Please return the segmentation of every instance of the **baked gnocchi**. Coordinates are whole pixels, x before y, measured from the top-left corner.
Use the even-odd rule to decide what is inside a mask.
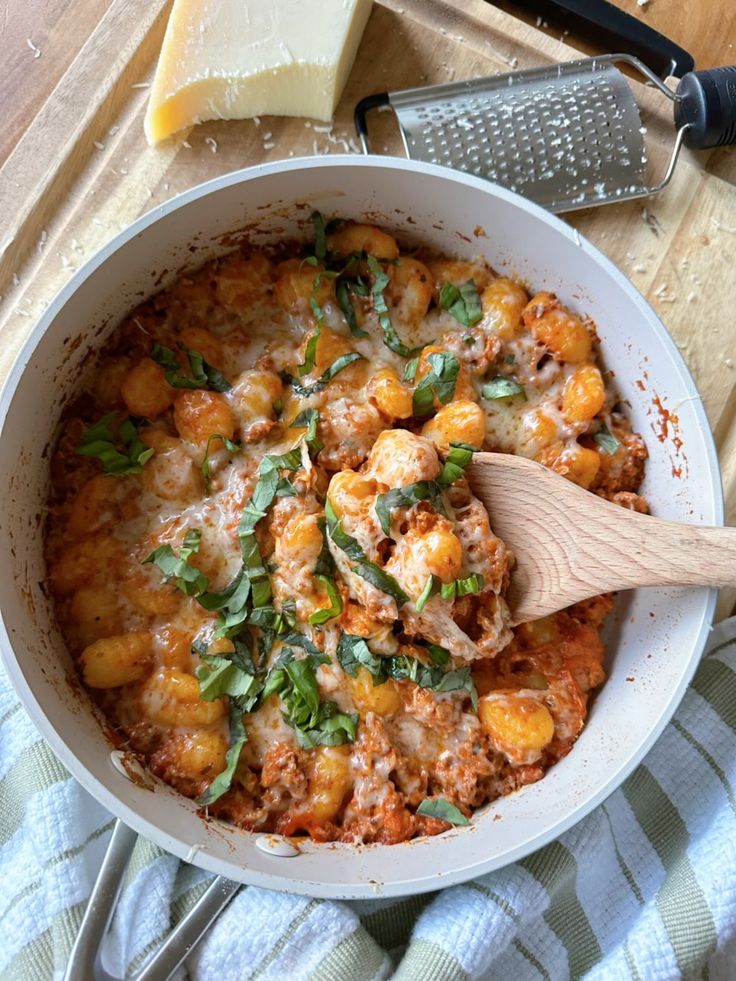
[[[513,628],[505,597],[513,560],[464,474],[475,450],[484,449],[530,456],[594,492],[638,510],[646,449],[618,409],[616,392],[599,360],[595,326],[548,292],[533,293],[482,262],[402,250],[391,232],[368,224],[325,220],[315,213],[313,240],[264,253],[244,250],[210,263],[144,303],[120,327],[88,387],[65,414],[53,461],[46,546],[48,581],[60,625],[83,682],[131,749],[161,778],[214,814],[247,830],[310,835],[317,840],[394,843],[466,822],[477,807],[538,779],[573,746],[585,722],[589,697],[604,680],[601,627],[612,600],[602,596],[537,622]]]

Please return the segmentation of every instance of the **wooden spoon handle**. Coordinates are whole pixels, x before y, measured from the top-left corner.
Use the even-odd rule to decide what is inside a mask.
[[[606,583],[610,589],[662,585],[694,585],[715,586],[736,585],[736,528],[699,526],[676,523],[619,509],[619,513],[609,512],[608,530],[604,540],[599,540],[600,567],[596,577],[600,585]],[[618,559],[625,548],[625,562]],[[615,540],[615,562],[611,553]]]

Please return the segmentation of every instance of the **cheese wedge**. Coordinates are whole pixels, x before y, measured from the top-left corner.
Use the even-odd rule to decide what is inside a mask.
[[[151,90],[144,126],[148,143],[155,143],[192,124],[213,119],[245,118],[263,115],[305,116],[330,121],[350,70],[372,6],[372,0],[175,0]]]

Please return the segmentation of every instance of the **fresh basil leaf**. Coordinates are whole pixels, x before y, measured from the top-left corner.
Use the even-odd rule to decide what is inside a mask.
[[[444,463],[443,468],[437,479],[437,483],[444,487],[449,486],[465,476],[465,471],[477,450],[468,444],[460,443],[452,443]]]
[[[308,622],[313,625],[320,625],[341,614],[343,609],[342,597],[337,587],[335,580],[327,576],[322,575],[318,575],[314,577],[321,582],[327,592],[330,603],[329,607],[318,610],[309,616]]]
[[[426,359],[430,370],[421,380],[415,389],[413,397],[413,414],[418,417],[426,416],[431,413],[434,407],[434,401],[435,395],[442,405],[449,403],[453,399],[461,364],[455,356],[447,352],[429,354]]]
[[[453,601],[457,598],[462,596],[480,593],[483,589],[484,581],[483,576],[477,573],[475,573],[470,576],[462,579],[456,579],[449,583],[442,583],[440,590],[440,594],[443,599]]]
[[[238,530],[243,562],[240,570],[235,578],[222,593],[206,593],[198,598],[201,605],[207,609],[220,611],[220,622],[216,632],[217,637],[230,636],[242,628],[249,618],[249,604],[252,609],[268,607],[272,595],[268,573],[265,567],[255,535],[256,524],[264,517],[277,495],[285,489],[279,471],[283,469],[298,470],[302,465],[300,449],[296,448],[284,454],[264,456],[259,467],[259,479],[241,514]]]
[[[415,602],[416,612],[421,613],[429,600],[436,590],[435,589],[435,579],[434,575],[430,575],[420,595]]]
[[[324,313],[317,299],[318,290],[324,276],[333,278],[335,274],[320,269],[313,281],[309,301],[310,308],[314,316],[316,325],[306,345],[304,362],[297,366],[297,373],[300,377],[313,371],[315,367],[318,342],[324,322]]]
[[[243,721],[243,714],[233,700],[229,706],[230,728],[230,746],[226,755],[226,765],[224,770],[218,774],[205,792],[197,801],[198,806],[205,807],[212,804],[230,789],[232,782],[242,750],[247,740],[247,734]]]
[[[318,436],[319,411],[313,408],[308,408],[299,413],[292,423],[290,424],[290,428],[306,428],[305,440],[312,456],[316,456],[324,445]]]
[[[96,458],[101,462],[104,473],[119,476],[142,472],[144,465],[154,454],[154,449],[146,447],[139,438],[137,427],[129,417],[124,418],[113,435],[111,424],[118,414],[114,412],[106,415],[86,430],[76,451],[80,455]]]
[[[242,445],[221,434],[211,434],[207,440],[205,454],[201,466],[201,470],[205,483],[206,490],[209,494],[210,488],[210,472],[209,459],[210,447],[213,440],[220,440],[225,448],[231,455],[239,452]]]
[[[391,490],[376,497],[375,510],[382,529],[386,535],[390,535],[391,525],[390,513],[393,509],[401,507],[409,507],[422,501],[430,501],[440,513],[446,514],[441,496],[443,488],[435,481],[424,480]]]
[[[203,663],[197,666],[195,674],[199,682],[201,698],[206,701],[212,701],[226,695],[240,700],[247,699],[253,699],[261,691],[261,687],[254,676],[245,672],[225,656],[203,654],[202,659]],[[241,708],[242,712],[249,709]]]
[[[429,644],[426,649],[428,655],[434,664],[445,667],[449,663],[451,656],[449,651],[437,644]]]
[[[187,533],[178,556],[171,546],[167,544],[157,547],[141,564],[155,564],[163,574],[166,582],[172,581],[184,593],[189,596],[197,596],[207,590],[209,583],[207,576],[188,563],[189,557],[198,551],[201,538],[201,530],[193,529]]]
[[[153,343],[150,354],[151,358],[164,368],[167,382],[174,388],[195,389],[207,389],[218,392],[228,391],[231,387],[220,371],[205,361],[201,353],[193,350],[186,351],[192,374],[188,376],[182,374],[177,355],[175,351],[161,344]]]
[[[409,383],[414,383],[419,363],[419,356],[416,356],[408,361],[405,367],[403,375],[403,381]]]
[[[401,357],[410,358],[420,351],[424,345],[411,349],[402,342],[392,324],[388,307],[384,294],[385,288],[389,285],[390,279],[381,267],[376,257],[372,255],[367,255],[367,263],[370,271],[373,276],[373,283],[371,289],[374,308],[377,314],[383,333],[383,339],[386,346]]]
[[[315,565],[315,575],[320,575],[334,578],[336,570],[335,562],[329,547],[326,531],[326,522],[325,518],[319,518],[317,522],[323,537],[323,544]]]
[[[418,659],[403,654],[386,659],[389,676],[396,680],[411,680],[420,687],[429,689],[439,692],[466,691],[470,696],[473,706],[477,707],[477,691],[471,673],[470,667],[447,671],[439,664],[426,665]]]
[[[336,359],[315,382],[310,385],[304,385],[292,376],[285,372],[280,373],[282,380],[291,386],[296,394],[302,397],[309,397],[321,391],[343,370],[356,361],[365,359],[359,352],[349,352]]]
[[[369,336],[367,331],[361,329],[358,325],[354,307],[351,298],[351,293],[358,295],[367,295],[370,291],[360,278],[351,280],[341,276],[336,280],[336,296],[337,302],[344,315],[352,336],[357,337],[365,337]]]
[[[466,816],[454,805],[443,798],[426,798],[420,803],[415,814],[435,818],[456,826],[467,826],[471,823]]]
[[[600,430],[594,435],[594,439],[604,452],[611,455],[615,454],[621,445],[620,441],[613,435],[605,424],[602,424]]]
[[[482,309],[481,300],[476,285],[472,279],[463,284],[459,288],[448,282],[444,283],[440,292],[439,303],[440,307],[448,311],[458,322],[467,327],[472,327],[482,319]]]
[[[344,531],[341,523],[337,518],[328,497],[325,506],[328,532],[335,545],[357,562],[352,571],[392,597],[399,608],[410,599],[393,577],[368,559],[358,541]]]
[[[513,397],[520,395],[526,397],[524,388],[515,379],[499,376],[484,384],[481,390],[481,396],[487,400],[494,400]]]
[[[355,742],[359,717],[358,713],[341,713],[335,702],[329,701],[321,703],[318,715],[318,719],[314,727],[306,730],[296,726],[295,731],[297,743],[301,748],[309,749],[319,745],[332,746]]]
[[[340,638],[337,649],[337,658],[344,671],[352,677],[356,677],[360,666],[365,667],[373,677],[374,686],[387,680],[386,659],[374,654],[370,649],[366,640],[359,636],[343,633]]]
[[[324,219],[322,215],[318,210],[312,212],[311,218],[314,229],[314,254],[318,261],[322,262],[325,258],[327,250],[326,243],[326,229]]]
[[[329,658],[305,635],[297,631],[292,630],[283,636],[282,641],[285,646],[295,646],[301,648],[310,656],[312,663],[316,666],[320,664],[324,664],[329,663]]]

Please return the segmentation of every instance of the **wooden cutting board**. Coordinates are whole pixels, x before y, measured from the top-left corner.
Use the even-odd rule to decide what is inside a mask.
[[[0,172],[0,340],[0,379],[4,376],[36,319],[74,271],[121,229],[143,213],[200,182],[254,163],[308,154],[359,152],[352,124],[352,111],[359,98],[374,92],[483,75],[573,59],[578,52],[480,0],[377,0],[332,127],[299,119],[276,118],[208,123],[152,149],[145,144],[142,123],[148,92],[170,5],[164,0],[113,0],[106,14]],[[684,153],[671,186],[653,199],[594,209],[566,217],[616,262],[653,305],[679,344],[699,386],[720,450],[730,523],[736,524],[736,324],[731,293],[736,252],[736,150]],[[668,103],[641,85],[637,90],[654,152],[664,156],[673,133]],[[379,118],[374,151],[403,155],[396,127],[387,114]]]

